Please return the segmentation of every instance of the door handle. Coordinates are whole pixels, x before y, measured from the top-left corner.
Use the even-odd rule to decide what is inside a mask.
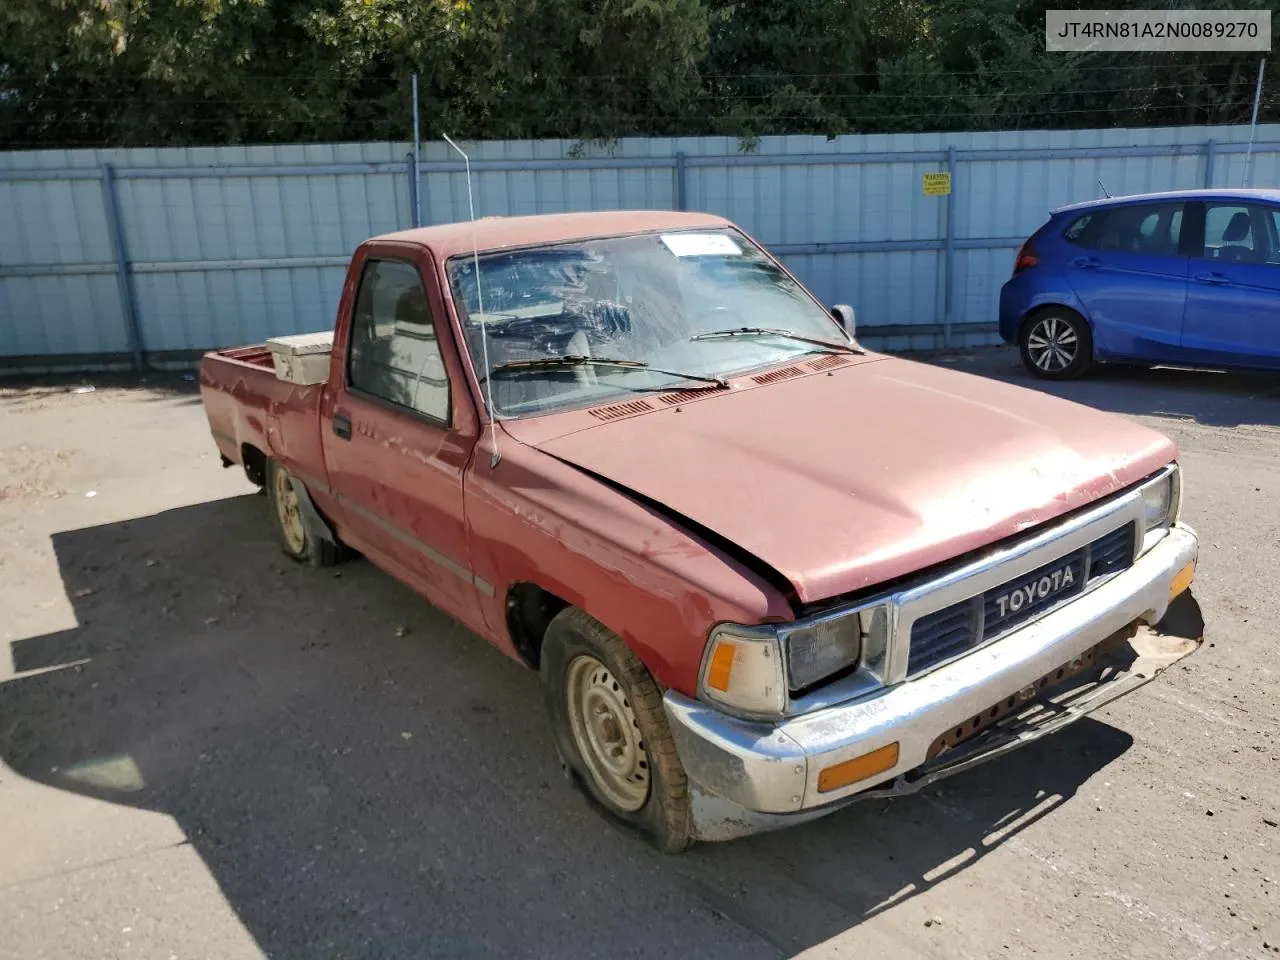
[[[1217,272],[1203,273],[1197,274],[1193,277],[1197,282],[1206,284],[1221,285],[1230,284],[1231,282],[1229,278],[1222,274]]]
[[[1073,264],[1080,269],[1096,269],[1101,266],[1101,262],[1098,258],[1090,257],[1078,257],[1073,260]]]
[[[340,438],[346,440],[350,440],[352,436],[352,425],[351,421],[346,415],[340,414],[335,414],[332,423],[334,434]]]

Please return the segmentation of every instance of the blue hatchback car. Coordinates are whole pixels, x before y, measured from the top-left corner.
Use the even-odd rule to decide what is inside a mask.
[[[1061,207],[1027,240],[1016,257],[1013,274],[1000,291],[1000,337],[1019,346],[1024,364],[1032,374],[1045,379],[1068,379],[1083,374],[1095,360],[1197,366],[1280,369],[1280,189],[1186,191],[1111,198]]]

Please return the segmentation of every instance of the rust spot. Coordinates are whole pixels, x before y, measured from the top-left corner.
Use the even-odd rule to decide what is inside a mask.
[[[950,749],[984,732],[1002,719],[1027,707],[1029,701],[1018,696],[1011,696],[984,710],[957,726],[948,730],[936,738],[927,752],[927,759],[933,759],[945,749]],[[1055,685],[1074,678],[1094,667],[1104,653],[1110,648],[1133,637],[1137,628],[1137,624],[1132,624],[1110,636],[1062,666],[1045,674],[1025,688],[1040,694],[1048,693],[1050,684]]]

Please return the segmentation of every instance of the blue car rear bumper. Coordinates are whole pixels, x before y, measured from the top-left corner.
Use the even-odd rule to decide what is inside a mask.
[[[1010,278],[1001,288],[999,299],[999,334],[1006,343],[1016,344],[1022,320],[1035,309],[1044,306],[1066,306],[1090,320],[1064,277],[1046,264],[1042,263]]]
[[[1015,287],[1015,278],[1003,284],[999,298],[999,334],[1003,341],[1011,344],[1016,342],[1019,324],[1024,312],[1022,305],[1025,299]]]

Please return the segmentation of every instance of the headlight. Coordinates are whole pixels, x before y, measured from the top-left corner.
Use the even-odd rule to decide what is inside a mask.
[[[783,631],[788,681],[791,691],[802,690],[858,663],[883,658],[886,649],[889,618],[887,605],[877,605],[854,611],[850,611],[807,625]]]
[[[861,627],[857,615],[850,615],[789,631],[786,636],[785,654],[789,686],[794,690],[803,689],[857,662],[861,653]]]
[[[801,691],[852,668],[866,667],[881,683],[887,650],[890,619],[888,605],[882,603],[853,610],[842,610],[795,623],[761,626],[721,625],[713,629],[702,669],[701,696],[743,715],[776,717],[787,709],[789,694]]]
[[[1181,487],[1179,470],[1175,465],[1167,474],[1142,488],[1145,528],[1147,532],[1170,524],[1176,521],[1179,512]]]

